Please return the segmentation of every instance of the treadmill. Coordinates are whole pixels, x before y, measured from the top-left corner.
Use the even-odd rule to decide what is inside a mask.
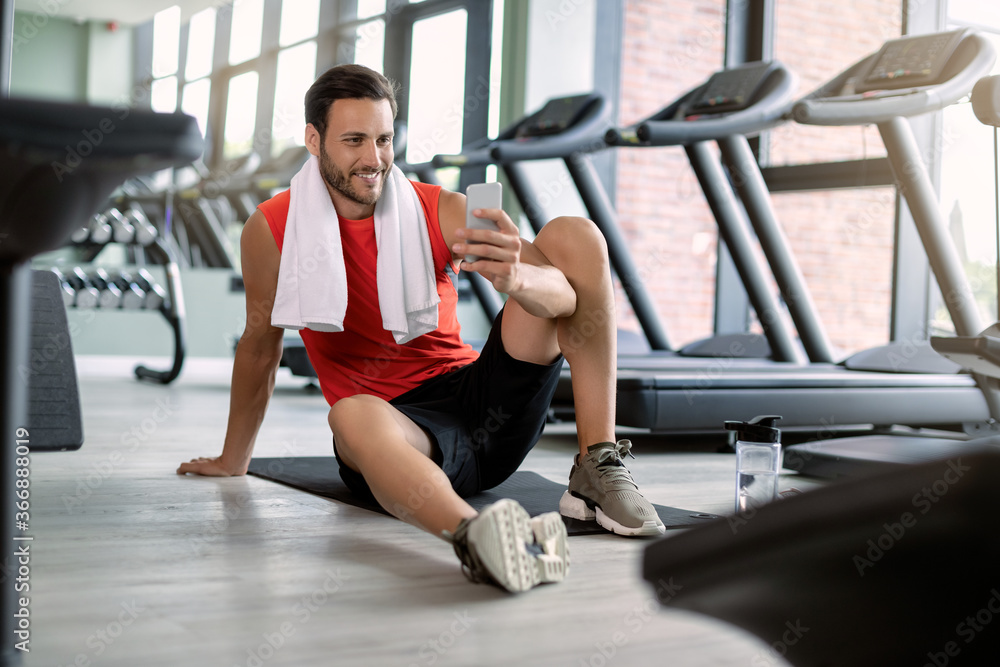
[[[765,330],[775,359],[740,358],[729,355],[686,356],[650,339],[651,354],[618,354],[617,424],[660,432],[721,432],[724,420],[782,413],[784,429],[829,433],[850,427],[865,430],[902,424],[918,427],[935,427],[985,421],[990,415],[984,398],[973,379],[942,359],[943,373],[897,373],[853,370],[831,361],[829,346],[779,226],[759,213],[769,196],[751,156],[751,171],[729,181],[737,167],[746,170],[747,136],[779,124],[791,108],[792,75],[778,63],[758,63],[720,72],[646,120],[594,140],[604,118],[595,106],[574,117],[558,118],[559,106],[533,117],[533,123],[550,129],[549,133],[510,129],[492,142],[484,141],[456,156],[435,156],[437,167],[500,162],[527,210],[535,209],[528,184],[516,178],[520,161],[563,158],[592,218],[609,237],[609,248],[618,247],[622,257],[612,256],[613,266],[632,265],[609,201],[590,165],[588,154],[609,147],[679,146],[685,148],[719,222],[722,239],[738,250],[733,256],[745,255],[741,275],[762,322],[778,319],[759,315],[778,305],[776,299],[760,286],[769,268],[776,277],[783,303],[796,326],[798,335],[777,325]],[[754,242],[746,221],[748,213],[769,265],[762,265],[743,247]],[[570,403],[569,382],[562,382],[553,401],[558,410]],[[706,147],[713,140],[721,145],[728,172]]]
[[[969,359],[977,355],[970,349],[961,350],[961,342],[975,339],[983,329],[973,295],[920,153],[907,118],[939,110],[969,95],[977,81],[988,73],[997,55],[989,41],[978,33],[962,30],[900,38],[886,42],[878,52],[860,61],[794,105],[793,118],[802,124],[835,126],[876,125],[883,140],[898,187],[909,208],[935,278],[945,300],[959,339],[933,339],[932,345],[974,370],[957,376],[981,393],[977,403],[984,412],[969,431],[996,432],[996,421],[1000,416],[1000,384]],[[825,477],[849,476],[867,473],[907,463],[918,463],[1000,444],[1000,435],[975,438],[936,438],[875,436],[848,438],[786,447],[785,467],[807,474]]]

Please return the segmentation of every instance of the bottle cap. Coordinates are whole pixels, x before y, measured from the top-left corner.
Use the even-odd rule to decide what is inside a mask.
[[[724,427],[728,430],[737,431],[737,439],[744,442],[775,443],[780,442],[780,430],[773,425],[782,417],[777,415],[761,415],[746,422],[734,421],[724,421]]]

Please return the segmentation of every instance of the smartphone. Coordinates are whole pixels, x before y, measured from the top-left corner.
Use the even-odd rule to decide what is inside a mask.
[[[489,219],[479,218],[471,214],[474,209],[497,208],[502,208],[502,185],[498,182],[489,183],[475,184],[468,186],[466,193],[467,198],[466,219],[466,227],[474,229],[485,229],[496,230],[497,226],[495,222]],[[466,255],[465,262],[472,262],[476,261],[480,258],[475,255]]]

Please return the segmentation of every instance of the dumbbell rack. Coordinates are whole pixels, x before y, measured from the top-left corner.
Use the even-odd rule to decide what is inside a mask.
[[[125,219],[117,209],[109,209],[106,213],[98,214],[91,219],[89,227],[84,227],[73,238],[73,245],[83,250],[83,263],[92,261],[108,243],[117,242],[141,248],[146,259],[165,268],[166,295],[156,307],[138,309],[134,312],[150,312],[155,309],[168,321],[174,336],[174,346],[173,363],[168,370],[156,370],[143,365],[136,366],[133,371],[138,379],[168,384],[180,375],[186,352],[186,334],[184,301],[179,266],[171,247],[151,223],[144,232],[137,223],[131,232],[121,232],[121,220]],[[111,236],[101,232],[103,225],[111,218],[114,232]],[[129,217],[135,221],[133,214],[137,213],[144,219],[141,209],[137,207],[129,211]],[[124,310],[113,306],[113,310]]]

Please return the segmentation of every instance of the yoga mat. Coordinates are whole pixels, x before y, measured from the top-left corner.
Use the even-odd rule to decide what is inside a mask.
[[[335,457],[319,457],[253,458],[249,467],[249,474],[290,486],[303,491],[383,514],[388,514],[376,502],[355,496],[342,481]],[[519,502],[531,516],[551,511],[558,511],[559,500],[566,487],[530,471],[518,471],[501,485],[466,499],[477,510],[502,498],[511,498]],[[667,529],[682,528],[704,523],[720,517],[716,515],[658,505],[653,506]],[[584,521],[563,517],[569,535],[599,534],[608,532],[594,521]]]

